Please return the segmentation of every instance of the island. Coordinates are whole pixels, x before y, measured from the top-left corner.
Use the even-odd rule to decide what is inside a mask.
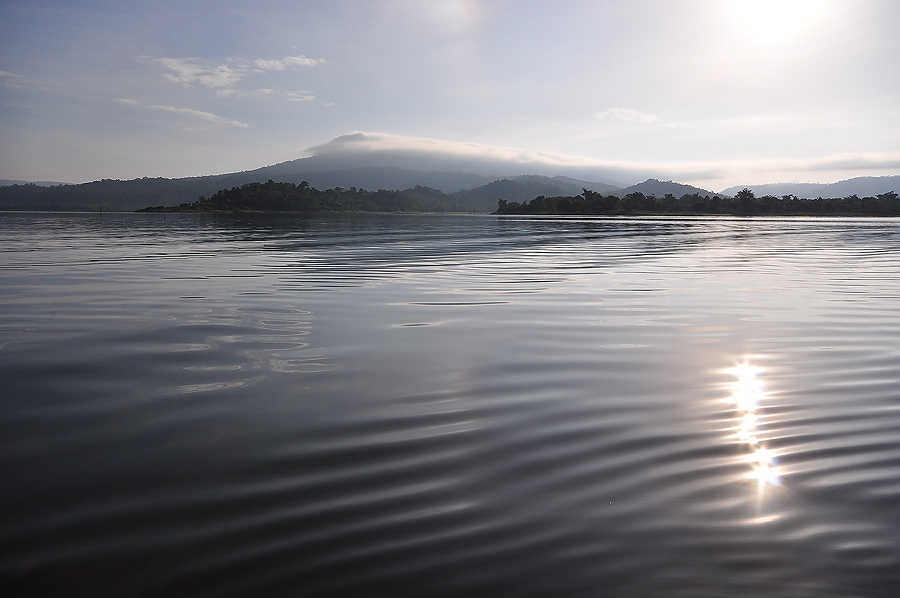
[[[622,197],[612,194],[606,195],[583,188],[580,195],[547,197],[543,195],[521,202],[498,199],[496,215],[606,215],[610,216],[689,215],[771,216],[778,215],[817,216],[900,216],[900,199],[895,191],[861,199],[855,195],[841,198],[807,199],[789,195],[778,197],[768,195],[757,198],[751,190],[745,188],[733,197],[693,193],[676,197],[670,193],[660,198],[635,191]],[[354,187],[318,190],[304,181],[298,185],[288,182],[276,182],[270,179],[264,183],[254,182],[218,191],[209,198],[201,196],[197,201],[171,206],[155,206],[143,208],[138,212],[237,213],[269,213],[276,212],[299,213],[344,212],[418,213],[427,212],[475,212],[484,211],[470,198],[422,186],[401,190],[368,191]]]
[[[282,212],[305,213],[334,212],[377,212],[400,213],[427,212],[469,212],[478,211],[472,203],[464,198],[458,198],[428,187],[418,186],[403,190],[387,190],[369,191],[352,187],[346,190],[340,187],[324,190],[316,189],[304,181],[298,185],[288,182],[276,182],[270,179],[264,183],[252,182],[236,187],[220,190],[208,198],[201,196],[197,201],[171,206],[155,206],[136,210],[140,212],[242,213],[259,212]]]
[[[711,215],[760,216],[790,215],[803,216],[900,216],[900,200],[897,193],[890,192],[871,197],[860,198],[855,195],[841,198],[824,198],[806,199],[790,195],[779,197],[768,195],[757,198],[751,190],[745,188],[732,197],[715,195],[685,194],[678,198],[671,194],[659,198],[638,193],[630,193],[621,198],[615,195],[605,195],[586,189],[580,195],[551,197],[539,196],[529,201],[513,202],[499,199],[496,214],[509,215]]]

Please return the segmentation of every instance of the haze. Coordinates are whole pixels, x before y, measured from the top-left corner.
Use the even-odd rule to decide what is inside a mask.
[[[830,182],[856,176],[900,173],[900,35],[900,3],[886,0],[535,2],[444,0],[363,2],[4,2],[0,12],[0,179],[82,182],[104,178],[178,177],[246,170],[315,153],[384,149],[477,159],[486,156],[504,160],[601,169],[628,184],[649,176],[669,178],[715,190],[738,184],[781,182]]]

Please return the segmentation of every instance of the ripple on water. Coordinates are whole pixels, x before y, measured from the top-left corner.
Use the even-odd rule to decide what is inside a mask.
[[[891,220],[743,219],[512,219],[444,216],[295,219],[111,216],[102,223],[85,215],[3,216],[0,313],[0,467],[8,483],[0,535],[0,571],[23,593],[83,595],[344,595],[892,596],[900,579],[900,407],[900,321],[897,317],[900,228]]]

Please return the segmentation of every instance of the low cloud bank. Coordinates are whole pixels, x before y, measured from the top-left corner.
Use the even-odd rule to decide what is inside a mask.
[[[524,174],[563,175],[584,180],[627,186],[650,178],[673,180],[712,189],[721,189],[738,184],[764,183],[821,179],[828,182],[856,176],[900,173],[900,152],[848,154],[807,159],[760,160],[705,162],[673,162],[665,163],[608,161],[516,148],[369,132],[355,131],[308,150],[325,168],[351,168],[387,166],[426,171],[456,171],[487,175],[512,176]]]
[[[598,161],[579,157],[516,148],[447,141],[428,138],[410,137],[360,131],[340,136],[325,144],[313,147],[308,150],[318,161],[342,168],[388,166],[427,171],[455,171],[486,175],[513,176],[525,174],[564,175],[582,179],[619,185],[630,184],[642,180],[643,170],[632,165]]]

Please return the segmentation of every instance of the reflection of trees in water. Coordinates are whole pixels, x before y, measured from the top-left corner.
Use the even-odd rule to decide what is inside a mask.
[[[70,235],[90,236],[94,247],[126,248],[132,260],[153,261],[169,256],[187,259],[259,252],[310,271],[328,269],[354,273],[354,277],[392,276],[404,269],[462,262],[495,262],[503,254],[520,264],[551,253],[559,269],[575,263],[599,268],[708,248],[719,248],[733,253],[736,247],[748,248],[753,238],[765,238],[765,243],[755,244],[748,258],[794,250],[808,252],[810,241],[817,247],[860,247],[861,251],[897,252],[900,246],[895,219],[822,219],[694,217],[499,217],[484,215],[410,214],[106,214],[102,219],[96,214],[8,214],[7,219],[21,219],[24,227],[58,228],[60,249]]]
[[[328,274],[332,282],[354,286],[366,280],[398,276],[412,269],[443,267],[459,263],[491,265],[496,268],[528,266],[529,260],[548,258],[554,263],[542,266],[562,271],[574,265],[602,268],[671,256],[688,251],[720,248],[733,253],[737,241],[744,247],[756,237],[765,237],[765,243],[755,248],[747,258],[807,247],[811,239],[818,247],[877,244],[887,251],[900,249],[893,220],[869,220],[861,227],[859,221],[793,219],[697,217],[525,217],[499,218],[485,215],[347,214],[309,215],[170,215],[167,222],[157,214],[130,217],[137,223],[144,219],[154,222],[153,228],[180,226],[193,233],[193,240],[218,252],[245,251],[254,246],[279,260],[279,271],[293,278],[302,274],[311,277]],[[342,272],[342,281],[333,278]]]

